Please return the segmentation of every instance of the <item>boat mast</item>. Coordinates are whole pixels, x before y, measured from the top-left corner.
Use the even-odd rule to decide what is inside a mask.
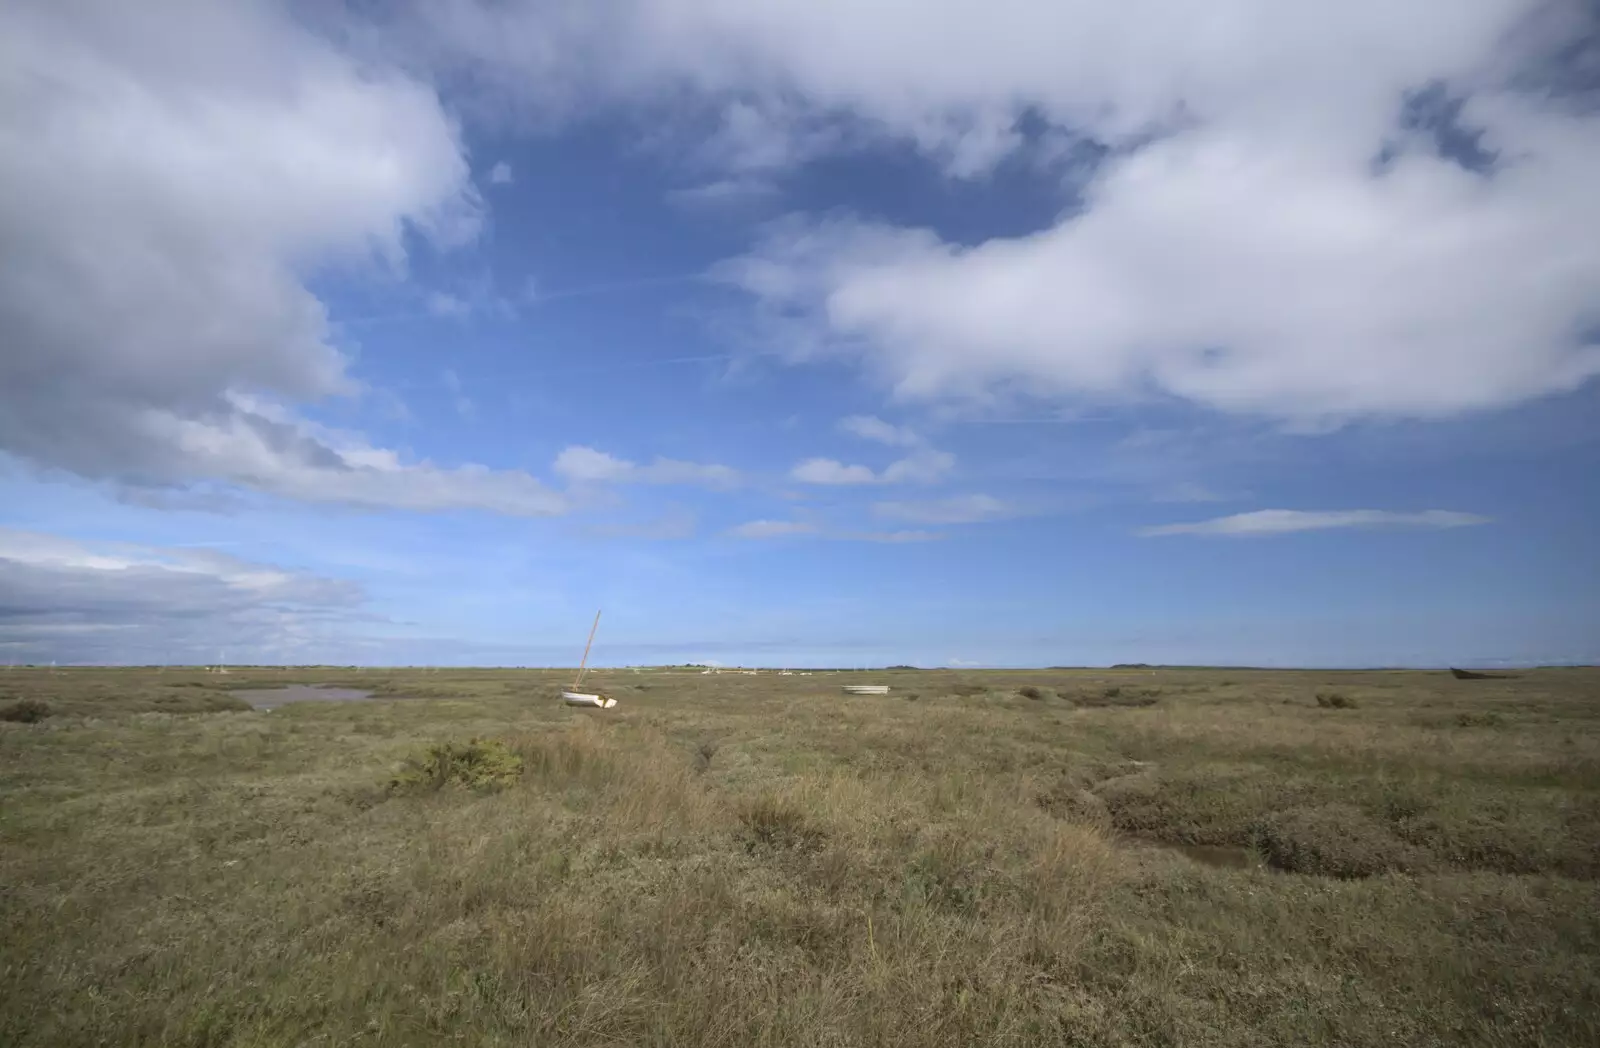
[[[580,684],[586,671],[586,666],[593,640],[600,618],[601,612],[598,610],[588,638],[578,674],[572,689],[576,691]]]

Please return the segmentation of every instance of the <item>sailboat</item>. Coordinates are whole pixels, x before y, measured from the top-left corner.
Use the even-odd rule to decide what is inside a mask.
[[[616,706],[616,699],[595,693],[587,693],[579,690],[586,671],[588,657],[601,614],[598,610],[585,649],[577,677],[570,688],[563,690],[562,695],[564,702],[568,705],[593,707],[607,709]]]

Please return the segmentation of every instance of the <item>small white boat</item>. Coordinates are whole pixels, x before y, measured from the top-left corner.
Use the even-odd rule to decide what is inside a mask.
[[[585,647],[576,680],[571,687],[562,691],[563,702],[568,705],[604,709],[616,707],[617,699],[593,693],[586,693],[578,691],[587,670],[587,662],[600,617],[598,610]]]
[[[606,709],[614,707],[618,701],[614,698],[601,696],[597,694],[563,691],[562,696],[565,704],[575,706],[585,706]]]
[[[887,685],[872,685],[858,684],[856,685],[843,685],[843,691],[848,694],[861,695],[880,695],[887,694],[890,689]]]

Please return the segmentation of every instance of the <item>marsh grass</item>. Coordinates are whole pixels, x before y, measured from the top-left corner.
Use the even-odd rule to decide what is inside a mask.
[[[622,704],[608,712],[561,707],[556,672],[239,669],[228,687],[303,681],[373,689],[382,699],[240,711],[199,671],[17,671],[3,682],[11,700],[45,700],[59,713],[36,723],[0,722],[0,1044],[13,1045],[1021,1045],[1600,1044],[1600,672],[1551,670],[1459,688],[1444,674],[1064,670],[967,676],[945,671],[874,673],[918,703],[839,696],[853,675],[702,677],[695,673],[597,674]],[[1359,716],[1329,716],[1304,699],[1322,689],[1355,699]],[[1207,849],[1260,857],[1233,869],[1190,861]],[[405,766],[420,783],[389,788]]]
[[[47,703],[38,699],[24,698],[0,705],[0,721],[19,723],[37,723],[52,715],[56,711]]]

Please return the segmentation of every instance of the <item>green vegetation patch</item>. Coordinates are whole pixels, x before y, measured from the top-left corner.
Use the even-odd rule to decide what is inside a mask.
[[[473,738],[466,742],[447,741],[431,745],[419,754],[407,759],[401,770],[390,780],[389,790],[396,793],[415,793],[436,792],[449,786],[480,792],[494,792],[514,784],[523,774],[523,760],[502,741]]]

